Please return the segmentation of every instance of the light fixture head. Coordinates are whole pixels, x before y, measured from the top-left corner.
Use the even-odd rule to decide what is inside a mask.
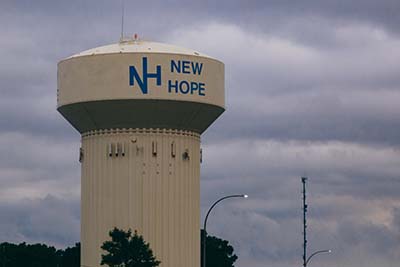
[[[248,195],[246,194],[242,196],[245,198],[248,198]]]

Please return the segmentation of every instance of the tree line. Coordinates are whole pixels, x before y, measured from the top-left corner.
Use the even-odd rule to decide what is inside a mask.
[[[52,246],[48,246],[44,244],[25,244],[27,243],[14,244],[5,242],[0,244],[0,267],[80,267],[80,243],[76,243],[75,246],[64,249],[57,249]],[[155,267],[162,263],[155,258],[149,244],[145,241],[143,237],[136,232],[132,233],[130,230],[126,231],[116,228],[109,232],[110,240],[104,242],[102,246],[104,253],[102,257],[101,265],[112,267],[120,266],[133,267]],[[206,267],[234,267],[234,263],[237,259],[232,246],[226,241],[214,236],[207,236]]]
[[[24,243],[16,244],[6,242],[0,244],[0,267],[80,267],[80,243],[76,243],[75,246],[64,249],[57,249],[52,246],[48,246],[44,244],[28,244]]]

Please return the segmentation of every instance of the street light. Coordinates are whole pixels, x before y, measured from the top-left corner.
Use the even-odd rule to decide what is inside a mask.
[[[310,261],[312,257],[318,254],[323,253],[330,253],[333,251],[329,250],[319,250],[321,251],[317,251],[311,254],[306,261],[305,265],[307,266],[308,262]]]
[[[206,239],[207,235],[206,228],[208,217],[213,208],[220,202],[226,199],[231,198],[248,198],[248,195],[240,194],[242,195],[229,195],[221,198],[214,202],[214,203],[209,209],[206,215],[204,222],[203,231],[204,231],[203,236],[203,267],[207,266],[206,265]]]

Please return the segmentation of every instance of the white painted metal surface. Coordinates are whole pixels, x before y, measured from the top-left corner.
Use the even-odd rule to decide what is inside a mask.
[[[80,153],[82,167],[81,266],[100,267],[101,253],[100,245],[108,238],[108,232],[114,227],[136,230],[148,241],[162,267],[198,267],[200,263],[199,185],[200,171],[200,135],[224,110],[224,66],[222,62],[191,50],[163,44],[136,40],[129,40],[120,43],[88,50],[61,61],[58,66],[58,110],[82,135],[82,147]]]
[[[172,45],[168,44],[139,40],[131,40],[127,39],[127,40],[114,44],[99,47],[87,50],[71,56],[70,58],[92,55],[106,54],[119,53],[163,53],[170,54],[193,55],[205,57],[212,59],[211,57],[202,53],[193,50]]]
[[[82,255],[82,265],[89,266],[99,266],[102,251],[100,249],[101,244],[108,239],[108,231],[116,226],[126,229],[137,230],[151,246],[155,255],[162,263],[163,267],[183,266],[199,266],[200,239],[199,210],[199,184],[200,138],[198,134],[182,131],[147,129],[127,129],[125,130],[95,131],[85,134],[82,138],[83,157],[82,166],[82,223],[81,227]],[[188,160],[182,156],[186,152],[189,156]],[[121,154],[123,147],[126,155]]]
[[[141,42],[138,44],[133,42],[124,46],[125,52],[119,52],[120,44],[101,47],[86,51],[61,61],[58,65],[58,106],[90,101],[125,99],[131,100],[140,99],[151,99],[189,101],[210,104],[224,108],[224,63],[207,56],[196,55],[189,50],[179,49],[173,46],[163,45],[156,43]],[[130,85],[130,67],[134,66],[140,76],[143,71],[143,58],[147,59],[147,71],[152,74],[157,71],[157,65],[161,69],[160,73],[161,85],[157,85],[157,79],[152,77],[148,78],[148,93],[143,93],[138,82],[134,80],[134,85]],[[204,90],[195,90],[187,92],[188,88],[186,82],[195,85],[203,84]],[[182,85],[176,91],[176,85]],[[148,50],[148,45],[153,48]]]

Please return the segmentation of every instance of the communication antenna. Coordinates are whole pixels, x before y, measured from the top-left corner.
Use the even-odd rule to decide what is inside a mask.
[[[303,192],[302,190],[303,196],[303,266],[306,267],[307,267],[307,234],[306,230],[307,226],[307,221],[306,215],[308,206],[306,200],[306,183],[308,178],[306,177],[301,177],[301,179],[303,186]]]
[[[123,41],[124,33],[124,4],[125,0],[121,0],[121,32],[120,41]]]

